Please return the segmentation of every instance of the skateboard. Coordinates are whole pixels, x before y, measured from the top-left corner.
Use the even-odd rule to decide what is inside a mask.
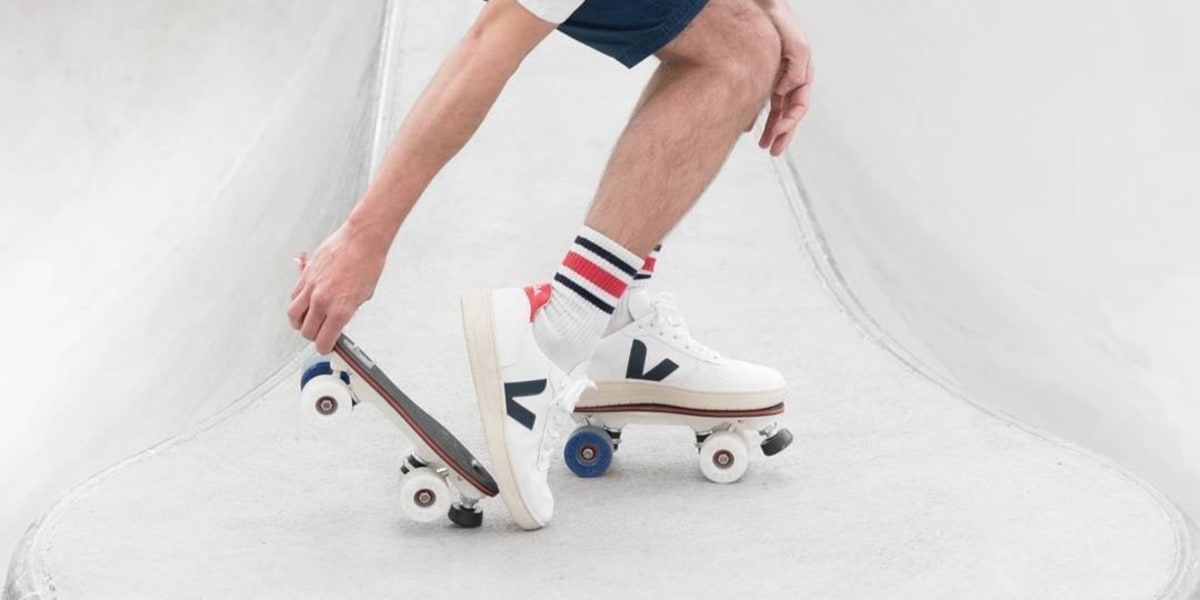
[[[318,426],[334,426],[346,422],[353,408],[364,403],[372,404],[396,424],[414,447],[401,466],[402,512],[412,520],[431,523],[445,513],[453,523],[463,527],[478,527],[482,522],[482,513],[477,503],[484,497],[494,497],[500,492],[493,477],[460,440],[398,388],[376,363],[346,335],[341,335],[332,354],[313,358],[304,370],[301,379],[301,406],[303,414]]]
[[[774,456],[792,444],[793,434],[777,422],[777,417],[785,411],[783,402],[756,410],[701,410],[669,405],[650,403],[577,407],[572,416],[578,426],[568,438],[563,450],[565,462],[571,471],[582,478],[598,477],[608,469],[621,442],[623,429],[628,425],[687,425],[694,431],[699,456],[700,471],[708,480],[719,483],[737,482],[747,471],[751,461],[751,447],[757,445],[765,456]]]

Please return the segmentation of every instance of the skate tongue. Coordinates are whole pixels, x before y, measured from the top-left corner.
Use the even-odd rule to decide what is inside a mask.
[[[631,316],[634,321],[640,320],[642,318],[652,312],[651,301],[650,295],[643,290],[629,290],[628,307]]]

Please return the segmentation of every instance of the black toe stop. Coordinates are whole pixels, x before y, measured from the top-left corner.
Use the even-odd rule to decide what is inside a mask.
[[[778,430],[775,434],[764,440],[761,445],[764,455],[769,456],[774,456],[791,445],[794,439],[790,431],[786,427]]]
[[[457,525],[466,528],[475,528],[481,526],[483,516],[482,511],[475,509],[467,509],[460,504],[455,502],[448,511],[448,516],[451,521]]]

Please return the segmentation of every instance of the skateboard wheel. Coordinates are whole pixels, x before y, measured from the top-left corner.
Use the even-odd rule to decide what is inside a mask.
[[[458,526],[466,528],[474,528],[479,527],[482,523],[483,514],[481,509],[477,507],[467,508],[458,502],[454,502],[451,506],[448,512],[449,519]]]
[[[328,357],[324,355],[315,355],[307,360],[302,371],[301,380],[301,390],[313,379],[321,375],[333,375],[334,371]],[[350,384],[349,374],[342,372],[339,377],[348,385]]]
[[[760,446],[765,456],[774,456],[791,445],[794,439],[790,431],[786,428],[780,428],[777,432],[764,440]]]
[[[611,464],[614,451],[614,446],[612,438],[608,432],[602,428],[591,426],[577,428],[568,439],[564,447],[564,459],[569,469],[577,476],[587,478],[597,477],[603,474]]]
[[[451,502],[450,491],[442,477],[433,469],[429,467],[423,467],[413,470],[404,476],[401,488],[402,502],[401,506],[402,510],[407,517],[418,522],[431,522],[439,519],[446,514]]]
[[[709,480],[718,483],[732,483],[740,479],[745,473],[749,465],[749,450],[743,437],[735,432],[731,431],[719,431],[708,436],[701,445],[699,462],[702,473]]]
[[[315,376],[305,383],[301,393],[301,405],[302,411],[307,420],[318,426],[325,427],[331,427],[345,423],[349,419],[353,406],[353,397],[345,383],[338,377],[331,374]]]
[[[315,377],[323,374],[325,375],[332,374],[332,367],[327,357],[322,355],[314,355],[307,359],[301,372],[301,390],[305,387],[309,381]]]

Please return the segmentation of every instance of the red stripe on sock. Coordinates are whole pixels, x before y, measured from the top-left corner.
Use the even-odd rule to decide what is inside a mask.
[[[616,298],[620,298],[626,289],[628,284],[592,262],[583,256],[572,251],[568,253],[563,262],[564,265],[605,292]]]

